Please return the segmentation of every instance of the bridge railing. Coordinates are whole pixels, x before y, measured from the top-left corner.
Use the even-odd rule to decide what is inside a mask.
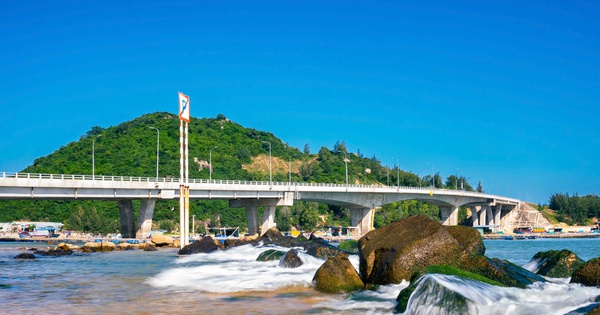
[[[364,184],[353,184],[323,183],[301,182],[281,182],[259,181],[231,180],[225,180],[215,179],[211,180],[205,179],[190,179],[189,184],[207,184],[230,185],[254,185],[298,187],[326,187],[341,188],[345,187],[350,188],[383,188],[401,190],[411,190],[426,191],[430,190],[437,191],[449,191],[454,189],[442,189],[427,187],[395,186],[376,185]],[[64,180],[78,180],[124,182],[171,183],[179,183],[179,178],[163,177],[162,178],[150,177],[120,176],[98,175],[55,174],[28,173],[10,172],[2,172],[0,179],[8,178],[27,179]],[[489,195],[473,191],[464,191],[464,193],[471,195]]]

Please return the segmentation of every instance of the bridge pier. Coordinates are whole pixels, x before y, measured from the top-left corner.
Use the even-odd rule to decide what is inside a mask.
[[[136,238],[134,227],[134,218],[132,200],[130,199],[120,199],[117,204],[119,209],[120,216],[121,232],[122,237],[127,238]]]
[[[248,228],[248,234],[251,235],[258,234],[262,235],[269,229],[276,226],[274,219],[275,219],[276,206],[293,206],[293,192],[286,192],[284,198],[276,199],[238,199],[229,201],[230,207],[234,208],[243,207],[246,209],[246,213]],[[260,223],[260,231],[259,228],[258,214],[257,207],[263,206],[263,215],[262,220]]]
[[[148,237],[151,233],[153,213],[156,203],[156,199],[142,199],[140,203],[140,209],[138,215],[136,238],[140,239],[144,239]]]
[[[350,212],[351,222],[352,227],[358,227],[360,236],[364,235],[373,229],[373,216],[376,209],[366,208],[349,208]]]
[[[458,225],[458,207],[456,206],[439,206],[442,225]]]
[[[501,218],[502,204],[497,204],[496,206],[492,208],[492,220],[491,224],[496,225],[500,225],[501,221]]]

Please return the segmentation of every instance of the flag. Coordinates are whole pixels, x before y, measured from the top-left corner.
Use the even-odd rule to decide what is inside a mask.
[[[179,93],[179,119],[189,123],[190,121],[190,101],[189,96],[186,95],[180,92]]]

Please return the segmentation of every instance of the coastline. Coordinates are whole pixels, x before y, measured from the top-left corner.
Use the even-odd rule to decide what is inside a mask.
[[[483,239],[492,240],[499,239],[503,240],[507,237],[512,237],[516,240],[521,240],[516,237],[523,236],[527,240],[530,236],[534,236],[536,238],[555,238],[559,239],[578,238],[600,238],[600,233],[565,233],[557,234],[537,233],[523,234],[508,233],[504,234],[482,234]]]

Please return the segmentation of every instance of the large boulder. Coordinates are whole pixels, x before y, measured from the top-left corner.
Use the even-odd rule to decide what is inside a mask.
[[[571,278],[570,283],[578,283],[587,286],[600,286],[600,257],[590,260],[574,271]]]
[[[151,236],[151,240],[153,244],[158,247],[169,246],[173,246],[174,240],[171,236],[168,236],[160,234],[156,234]]]
[[[279,266],[285,268],[296,268],[302,265],[303,263],[302,261],[298,255],[298,250],[293,248],[288,251],[281,259],[279,263]]]
[[[178,255],[187,255],[199,253],[209,253],[223,248],[219,241],[215,241],[212,237],[206,236],[201,239],[194,242],[184,247],[178,251]]]
[[[561,250],[552,250],[543,252],[539,252],[535,254],[527,265],[532,266],[533,270],[532,271],[540,275],[556,278],[564,278],[571,277],[574,271],[584,264],[585,262],[574,253],[566,249]]]
[[[403,279],[408,280],[414,272],[418,272],[430,265],[449,265],[458,264],[470,258],[482,255],[485,250],[482,239],[475,229],[464,227],[455,227],[449,228],[423,215],[416,215],[369,232],[359,240],[360,273],[365,283],[374,284],[383,284],[400,283]]]
[[[114,243],[110,242],[106,242],[102,241],[104,242],[89,242],[83,245],[82,247],[82,251],[85,252],[105,252],[112,251],[116,249],[116,245]]]
[[[348,258],[347,254],[340,254],[326,260],[319,268],[316,272],[313,279],[313,283],[316,289],[322,292],[334,293],[343,292],[350,292],[362,289],[364,285],[360,277]]]

